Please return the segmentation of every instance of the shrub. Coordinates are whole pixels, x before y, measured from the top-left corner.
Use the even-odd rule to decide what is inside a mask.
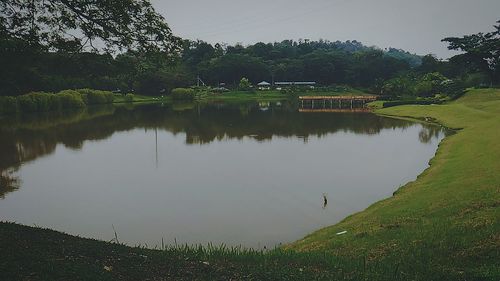
[[[54,94],[50,94],[48,97],[48,106],[50,111],[56,111],[61,110],[62,106],[61,104],[61,100],[58,95]]]
[[[6,96],[4,97],[0,97],[0,113],[14,113],[18,111],[18,107],[17,100],[15,97],[10,96]]]
[[[239,89],[245,91],[251,90],[252,86],[252,85],[249,80],[250,79],[248,79],[244,77],[242,78],[241,79],[239,83]]]
[[[433,87],[432,82],[423,80],[417,83],[414,88],[414,92],[417,96],[426,97],[431,96],[434,94],[435,94]]]
[[[86,103],[85,104],[91,105],[96,104],[103,104],[112,103],[114,99],[114,97],[113,92],[88,89],[77,89],[79,90],[75,90],[82,96],[82,100]]]
[[[18,96],[17,100],[18,102],[19,110],[25,112],[32,112],[37,111],[37,105],[35,101],[33,100],[31,95],[28,94],[24,95]]]
[[[175,100],[193,100],[195,96],[195,92],[193,89],[185,88],[176,88],[171,91],[172,97]]]
[[[50,95],[52,95],[51,93],[39,92],[34,92],[27,95],[31,96],[32,101],[36,104],[36,111],[42,112],[43,111],[48,111],[50,110],[49,103]]]
[[[403,105],[422,105],[439,104],[443,103],[443,100],[435,99],[431,99],[427,100],[401,100],[384,102],[383,105],[384,108],[389,107]]]
[[[134,98],[134,95],[132,93],[128,93],[127,95],[126,93],[124,100],[125,98],[125,102],[129,102],[129,103],[133,102]]]
[[[461,96],[465,93],[465,87],[464,83],[458,80],[447,80],[442,83],[442,93],[445,95],[450,97],[451,99],[455,99],[460,97]]]
[[[486,86],[490,84],[490,80],[489,76],[483,73],[472,73],[467,75],[464,81],[464,86],[467,87],[481,87]]]
[[[82,98],[82,96],[79,92],[72,90],[65,90],[58,93],[57,94],[60,100],[61,106],[62,109],[73,108],[80,108],[85,107],[85,104]]]

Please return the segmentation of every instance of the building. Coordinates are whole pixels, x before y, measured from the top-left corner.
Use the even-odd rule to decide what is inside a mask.
[[[312,87],[316,86],[316,82],[302,81],[297,81],[295,82],[275,82],[274,85],[277,86],[307,86]]]
[[[259,90],[269,90],[271,86],[271,84],[266,81],[263,81],[257,84]]]

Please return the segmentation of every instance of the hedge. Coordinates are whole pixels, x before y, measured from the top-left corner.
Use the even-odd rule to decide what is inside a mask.
[[[53,111],[72,108],[81,108],[87,105],[102,104],[109,104],[113,102],[115,96],[111,92],[88,89],[80,89],[78,90],[65,90],[58,93],[57,94],[45,92],[34,92],[16,97],[8,96],[0,97],[0,113],[5,114],[20,112],[36,112]]]
[[[81,94],[83,100],[87,105],[100,104],[105,104],[112,103],[114,99],[114,96],[112,92],[104,91],[89,89],[77,89],[76,91]]]
[[[129,94],[126,94],[124,98],[125,102],[129,102],[129,103],[133,102],[134,98],[134,95],[131,93],[127,93]]]
[[[389,107],[403,105],[421,105],[440,104],[444,102],[441,100],[398,100],[396,101],[392,101],[384,102],[383,105],[384,108]]]
[[[175,100],[193,100],[195,96],[195,90],[188,88],[176,88],[171,91],[172,98]]]
[[[4,97],[0,97],[0,113],[14,113],[18,111],[18,105],[17,100],[15,97],[9,96],[2,96]]]

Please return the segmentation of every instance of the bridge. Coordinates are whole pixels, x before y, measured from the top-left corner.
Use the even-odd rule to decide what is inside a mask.
[[[377,100],[378,96],[299,96],[299,112],[341,112],[348,111],[353,112],[369,111],[366,106],[367,103]]]

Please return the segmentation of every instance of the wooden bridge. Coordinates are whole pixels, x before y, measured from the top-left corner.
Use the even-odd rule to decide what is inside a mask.
[[[299,96],[299,111],[304,112],[345,112],[349,111],[356,112],[362,112],[369,111],[366,105],[368,103],[377,100],[378,96]]]

